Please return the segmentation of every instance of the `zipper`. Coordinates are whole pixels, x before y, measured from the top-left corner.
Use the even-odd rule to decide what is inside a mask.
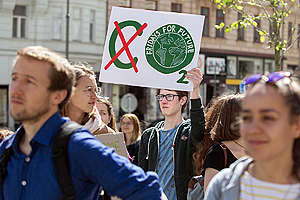
[[[183,121],[179,126],[176,131],[175,136],[173,140],[172,148],[173,154],[173,164],[174,168],[173,173],[174,179],[175,181],[175,152],[174,154],[175,150],[175,141],[179,130],[184,123],[186,121]]]

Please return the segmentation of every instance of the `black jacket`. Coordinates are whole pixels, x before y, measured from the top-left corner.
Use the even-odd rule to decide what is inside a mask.
[[[174,173],[174,177],[175,183],[177,200],[186,200],[188,187],[188,182],[193,175],[192,156],[196,144],[200,142],[204,138],[205,122],[205,118],[202,104],[200,99],[191,99],[190,119],[186,120],[178,127],[173,144]],[[164,121],[161,121],[154,127],[149,128],[144,131],[141,139],[139,151],[139,166],[146,171],[156,171],[157,164],[158,160],[159,144],[159,132],[160,128],[164,126]]]

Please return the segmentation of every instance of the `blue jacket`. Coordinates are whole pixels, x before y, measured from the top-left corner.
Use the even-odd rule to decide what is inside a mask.
[[[226,168],[224,169],[215,176],[213,178],[209,184],[205,194],[205,196],[204,200],[238,200],[240,197],[240,181],[243,174],[247,169],[249,165],[253,160],[252,158],[248,157],[243,157],[238,160],[229,167],[231,168]],[[296,198],[300,200],[300,195]]]
[[[146,173],[140,168],[132,164],[126,159],[116,154],[114,150],[105,146],[85,129],[81,129],[72,135],[69,141],[68,151],[70,171],[74,188],[76,192],[76,199],[83,200],[97,200],[100,188],[101,186],[107,191],[109,195],[119,196],[123,199],[141,200],[150,199],[160,199],[161,193],[157,175],[153,173]],[[36,134],[30,143],[32,151],[28,157],[18,149],[21,137],[24,133],[23,127],[17,130],[15,135],[3,141],[0,146],[0,155],[4,149],[12,146],[13,154],[10,158],[7,169],[7,175],[4,181],[3,189],[0,186],[0,200],[15,200],[19,199],[26,200],[58,200],[61,195],[61,190],[57,182],[52,159],[52,138],[59,129],[68,119],[62,117],[57,113],[48,119]]]

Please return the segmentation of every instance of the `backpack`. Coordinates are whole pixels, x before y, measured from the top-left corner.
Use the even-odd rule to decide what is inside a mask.
[[[204,198],[204,176],[202,175],[198,176],[195,176],[191,178],[188,184],[188,187],[187,200],[203,200]],[[227,147],[222,143],[220,143],[221,148],[223,149],[224,155],[224,168],[226,168],[227,164]]]
[[[59,200],[75,200],[76,198],[75,190],[73,186],[71,177],[69,169],[68,154],[68,143],[71,136],[74,132],[83,127],[75,122],[70,121],[63,124],[53,138],[52,149],[52,157],[55,173],[60,187],[62,191],[62,195]],[[5,177],[7,172],[6,170],[9,159],[12,154],[12,147],[9,148],[4,150],[4,151],[0,158],[0,187],[3,187]]]

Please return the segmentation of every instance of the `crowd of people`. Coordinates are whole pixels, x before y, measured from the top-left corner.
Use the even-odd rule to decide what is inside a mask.
[[[265,75],[253,75],[244,80],[245,94],[227,94],[212,100],[205,108],[198,89],[204,77],[199,68],[195,67],[187,72],[186,77],[194,86],[191,92],[172,90],[162,88],[157,90],[156,100],[165,119],[142,131],[140,121],[136,114],[128,113],[121,116],[119,130],[111,102],[107,98],[102,97],[96,82],[95,74],[90,66],[84,63],[71,64],[60,55],[46,48],[38,46],[30,46],[19,50],[12,71],[9,92],[10,113],[15,120],[22,124],[14,133],[6,129],[0,130],[0,134],[2,142],[0,146],[0,200],[69,199],[80,199],[107,200],[116,197],[123,199],[204,200],[233,200],[237,199],[250,200],[270,200],[279,199],[300,200],[300,82],[288,72],[276,72]],[[114,149],[103,145],[95,136],[101,134],[114,134],[122,132],[128,153],[128,158],[123,157],[114,152]],[[189,109],[190,115],[188,119],[183,118],[185,109]],[[64,144],[62,149],[57,149],[60,142]],[[189,101],[191,108],[186,108]]]

